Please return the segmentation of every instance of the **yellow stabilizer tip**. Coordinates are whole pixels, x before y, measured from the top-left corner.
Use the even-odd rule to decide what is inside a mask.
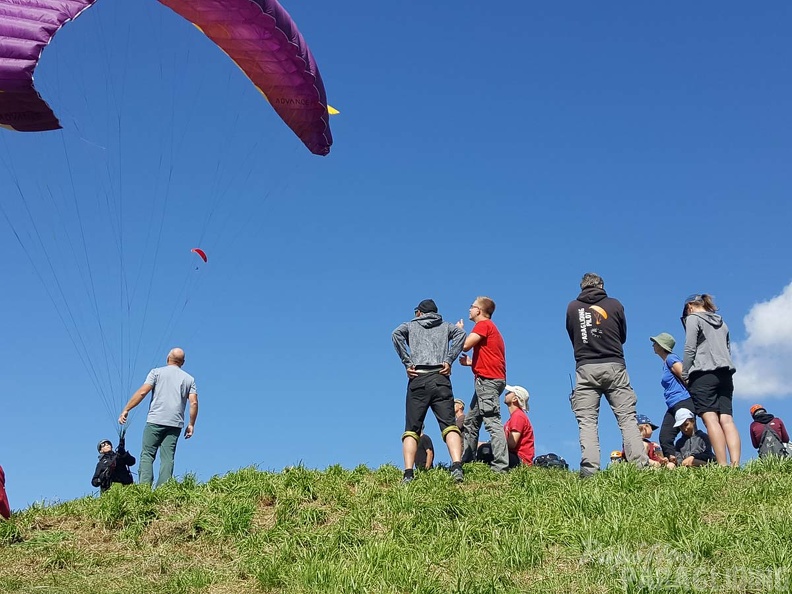
[[[340,112],[332,106],[328,105],[327,108],[329,116],[330,115],[338,115]]]

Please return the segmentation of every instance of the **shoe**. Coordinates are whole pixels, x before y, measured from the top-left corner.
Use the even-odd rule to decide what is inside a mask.
[[[453,479],[456,483],[462,483],[464,479],[464,473],[461,467],[451,468],[451,475]]]
[[[413,481],[415,477],[411,476],[404,476],[402,479],[400,484],[402,485],[406,485]]]

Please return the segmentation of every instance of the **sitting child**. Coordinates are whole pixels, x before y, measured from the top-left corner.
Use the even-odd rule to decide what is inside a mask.
[[[647,416],[639,414],[637,417],[638,428],[644,443],[645,450],[649,460],[650,467],[660,467],[665,466],[669,468],[674,468],[675,464],[663,455],[661,446],[657,443],[651,441],[651,436],[654,430],[658,429],[657,425],[653,424]]]
[[[682,466],[692,467],[703,466],[715,459],[709,438],[706,432],[697,429],[695,415],[688,409],[682,408],[676,411],[674,427],[678,427],[683,434],[677,441],[675,445],[677,463]]]
[[[91,484],[95,487],[100,487],[102,494],[109,489],[112,483],[118,483],[126,485],[134,483],[129,467],[136,463],[136,459],[125,450],[125,444],[123,436],[119,442],[117,450],[113,451],[111,440],[103,440],[98,443],[99,458]]]

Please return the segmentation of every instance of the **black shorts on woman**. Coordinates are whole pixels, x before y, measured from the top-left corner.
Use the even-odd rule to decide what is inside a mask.
[[[733,371],[728,368],[721,368],[713,371],[697,371],[690,373],[688,380],[688,391],[695,406],[695,413],[699,416],[708,412],[714,412],[718,414],[733,415],[732,399],[734,390],[733,379]]]

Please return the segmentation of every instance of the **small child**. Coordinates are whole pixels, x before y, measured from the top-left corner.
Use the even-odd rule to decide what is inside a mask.
[[[703,466],[714,460],[714,455],[708,435],[703,430],[698,430],[693,412],[685,408],[680,408],[675,415],[675,426],[681,430],[682,436],[675,443],[676,459],[681,466],[694,467]]]
[[[113,482],[126,485],[134,483],[129,467],[136,463],[136,459],[125,450],[125,439],[121,437],[117,450],[113,451],[111,440],[103,440],[98,443],[99,458],[91,484],[95,487],[99,487],[102,493],[108,490]]]
[[[613,450],[610,454],[610,465],[620,463],[624,461],[624,456],[622,451],[618,450]]]
[[[675,467],[674,463],[663,455],[661,446],[657,443],[651,441],[651,436],[654,430],[658,430],[658,426],[652,423],[648,416],[639,414],[637,417],[638,428],[644,443],[645,450],[649,460],[650,467],[660,467],[665,466],[671,469]]]

